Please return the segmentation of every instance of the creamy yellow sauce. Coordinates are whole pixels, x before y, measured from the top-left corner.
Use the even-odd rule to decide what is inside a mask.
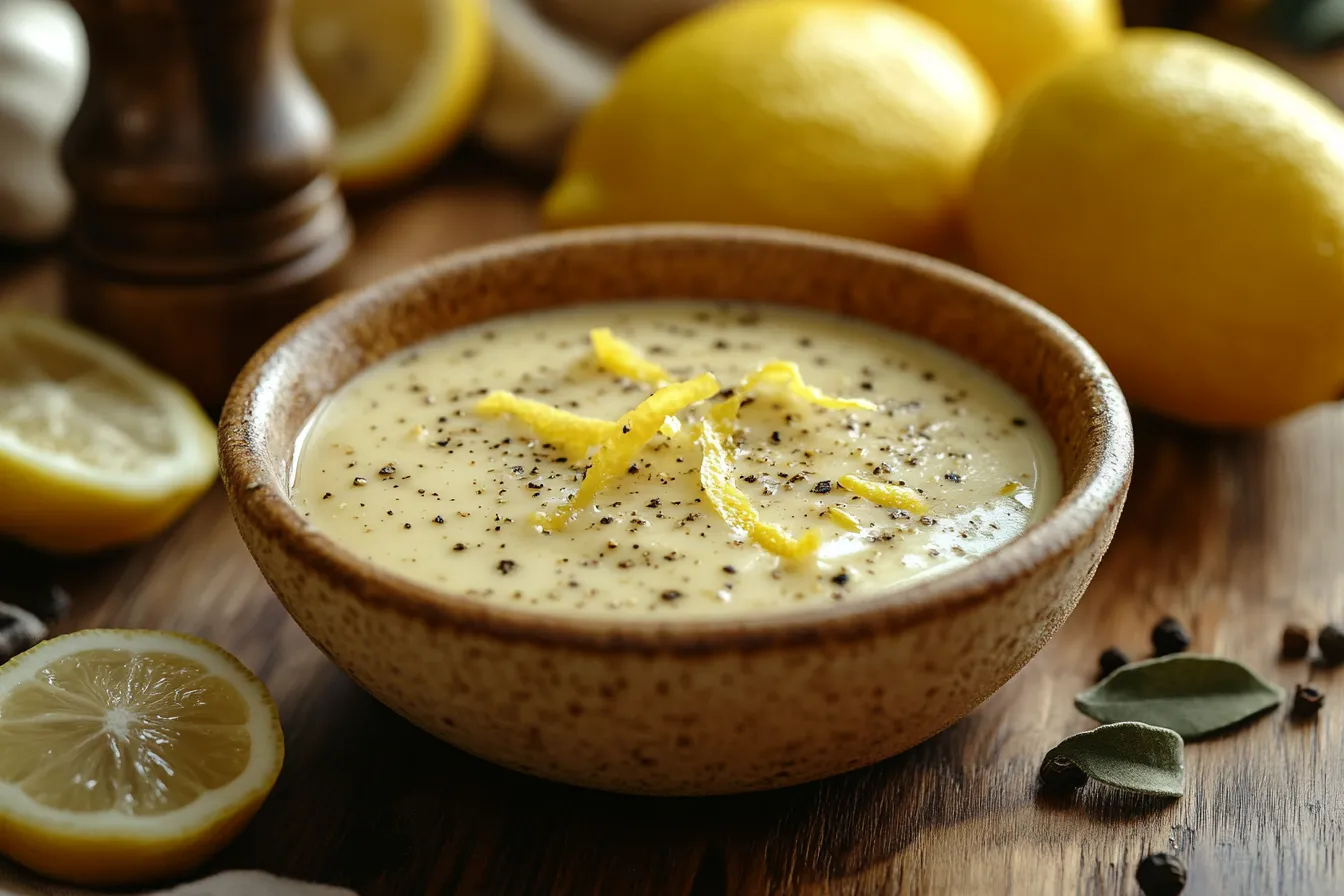
[[[1021,397],[989,374],[934,345],[863,322],[769,306],[691,302],[610,304],[496,319],[433,339],[381,362],[346,385],[315,414],[299,447],[291,500],[311,524],[360,557],[421,583],[498,605],[565,613],[682,616],[810,607],[863,598],[964,564],[1015,537],[1059,500],[1060,480],[1054,449],[1041,422]],[[680,412],[681,433],[654,435],[625,473],[555,532],[536,523],[576,493],[591,457],[567,456],[510,415],[486,416],[475,409],[487,393],[504,390],[584,416],[616,421],[653,392],[653,386],[620,378],[597,367],[588,333],[605,326],[679,380],[711,371],[727,391],[767,360],[797,361],[806,382],[829,395],[868,399],[877,410],[832,410],[814,406],[783,390],[755,391],[741,409],[733,445],[736,482],[763,519],[796,536],[815,529],[822,537],[820,549],[804,560],[781,559],[735,530],[715,511],[702,487],[694,425],[722,396]],[[838,485],[845,475],[913,489],[925,506],[922,514],[881,506]]]

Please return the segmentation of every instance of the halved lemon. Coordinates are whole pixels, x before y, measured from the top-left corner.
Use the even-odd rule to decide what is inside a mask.
[[[264,685],[235,658],[217,646],[187,635],[154,631],[94,629],[45,641],[0,667],[0,852],[49,877],[96,886],[153,881],[180,874],[207,860],[240,832],[268,795],[282,766],[284,746],[277,710]]]
[[[177,518],[214,480],[218,471],[215,427],[183,386],[144,365],[119,347],[60,320],[24,312],[0,311],[0,533],[47,550],[62,552],[89,551],[151,537]]]
[[[343,186],[352,191],[384,186],[409,178],[431,165],[463,132],[484,92],[489,67],[490,37],[487,15],[482,0],[295,0],[292,13],[294,43],[302,67],[329,109],[337,130],[336,163]]]

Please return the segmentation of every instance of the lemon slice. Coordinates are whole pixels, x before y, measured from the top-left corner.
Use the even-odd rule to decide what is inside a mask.
[[[154,371],[114,345],[59,320],[21,312],[0,312],[0,532],[41,548],[63,552],[89,551],[150,537],[168,525],[213,481],[218,470],[214,426],[182,386]]]
[[[482,96],[488,71],[490,43],[488,20],[480,0],[294,0],[292,16],[294,43],[302,67],[331,112],[337,131],[336,162],[342,185],[353,190],[377,187],[410,178],[432,164],[462,133]]]
[[[284,745],[277,710],[264,685],[235,658],[211,643],[175,633],[126,630],[87,630],[44,642],[0,667],[0,852],[44,875],[83,884],[106,885],[152,881],[179,874],[203,862],[230,841],[255,813],[273,786],[283,761]]]

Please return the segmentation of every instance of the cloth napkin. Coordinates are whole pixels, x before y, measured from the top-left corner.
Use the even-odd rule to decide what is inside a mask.
[[[313,884],[279,877],[260,871],[229,871],[171,888],[143,892],[143,896],[356,896],[352,890],[318,884]],[[47,881],[6,862],[0,862],[0,896],[99,896],[96,892]]]

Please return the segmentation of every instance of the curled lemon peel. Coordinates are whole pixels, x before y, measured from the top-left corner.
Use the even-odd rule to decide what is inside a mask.
[[[528,425],[540,438],[580,458],[585,456],[590,448],[603,443],[619,431],[619,425],[614,422],[577,415],[544,403],[520,397],[508,392],[495,391],[482,398],[475,407],[476,412],[485,416],[509,415]]]
[[[692,405],[715,395],[720,390],[718,380],[709,372],[690,380],[670,384],[660,388],[613,424],[615,432],[600,444],[592,459],[587,473],[576,494],[549,513],[538,512],[533,520],[546,531],[558,531],[571,521],[579,509],[588,506],[603,489],[624,473],[641,450],[666,423],[667,418]]]
[[[858,520],[843,510],[838,507],[833,506],[828,509],[828,516],[838,525],[842,528],[855,533],[862,531],[862,526]]]
[[[805,382],[796,363],[780,360],[774,360],[761,365],[741,382],[731,397],[715,406],[711,412],[717,423],[735,419],[749,393],[764,385],[772,385],[783,388],[795,396],[820,407],[838,410],[877,410],[877,405],[864,399],[832,397]]]
[[[615,336],[609,328],[594,328],[589,334],[595,357],[600,367],[615,375],[654,386],[660,386],[672,381],[671,375],[661,366],[647,359],[633,346]]]
[[[802,560],[814,554],[821,545],[821,535],[815,531],[809,531],[799,538],[795,538],[776,525],[763,522],[749,498],[735,485],[733,461],[730,452],[731,439],[724,426],[711,420],[705,420],[696,425],[696,439],[703,453],[700,474],[702,488],[715,510],[737,534],[750,539],[768,552],[787,559]]]
[[[865,479],[851,475],[846,475],[839,478],[838,483],[844,489],[881,506],[904,510],[914,513],[924,513],[928,507],[915,491],[902,486]]]

